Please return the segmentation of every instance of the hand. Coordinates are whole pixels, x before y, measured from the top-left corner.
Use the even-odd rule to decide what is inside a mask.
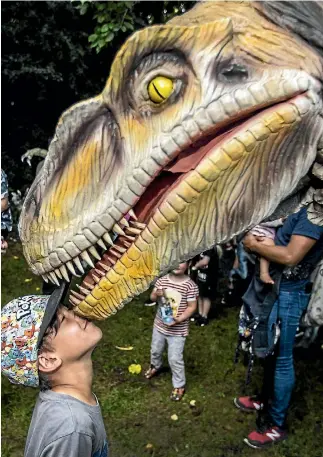
[[[275,244],[273,240],[267,237],[260,236],[256,236],[256,240],[263,245],[272,246],[276,245]]]
[[[156,294],[158,297],[162,297],[163,295],[163,289],[162,288],[158,288],[156,292]]]
[[[250,233],[248,233],[243,239],[242,241],[245,248],[252,250],[256,246],[258,242],[256,236],[255,236]]]
[[[171,327],[179,323],[178,319],[176,318],[172,318],[174,319],[172,323],[168,324],[169,327]]]

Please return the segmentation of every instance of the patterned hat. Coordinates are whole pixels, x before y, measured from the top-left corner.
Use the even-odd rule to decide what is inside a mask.
[[[59,288],[55,289],[51,296],[47,295],[43,296],[35,295],[26,296],[15,299],[8,303],[1,311],[1,370],[4,375],[8,377],[10,382],[27,386],[36,387],[39,385],[38,367],[37,359],[39,346],[48,326],[53,318],[62,299],[67,285],[64,282]]]

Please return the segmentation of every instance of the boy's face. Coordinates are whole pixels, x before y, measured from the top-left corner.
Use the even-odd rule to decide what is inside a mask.
[[[175,275],[181,275],[185,274],[186,271],[188,267],[188,262],[182,262],[184,263],[180,263],[176,269],[172,270],[172,273]]]
[[[63,363],[73,362],[77,361],[87,354],[90,354],[94,348],[102,338],[102,331],[95,325],[91,322],[78,316],[72,311],[63,306],[58,309],[57,315],[59,322],[59,327],[57,333],[49,337],[51,346],[57,357],[61,359]]]

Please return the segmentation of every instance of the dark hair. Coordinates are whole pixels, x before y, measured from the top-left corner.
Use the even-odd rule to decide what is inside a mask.
[[[52,345],[49,337],[57,334],[60,324],[58,317],[57,312],[56,312],[46,331],[42,340],[39,347],[38,353],[40,354],[45,351],[49,351],[49,352],[53,351]],[[41,391],[49,390],[52,388],[49,376],[45,374],[38,370],[39,382],[39,386]]]

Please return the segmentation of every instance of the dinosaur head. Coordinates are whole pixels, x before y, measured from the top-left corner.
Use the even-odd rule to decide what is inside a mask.
[[[20,232],[26,258],[33,272],[53,281],[84,273],[82,259],[93,268],[83,281],[78,292],[71,296],[76,312],[90,318],[102,319],[114,313],[134,296],[147,289],[153,280],[180,262],[255,225],[272,214],[279,204],[291,194],[316,160],[323,131],[322,114],[322,61],[318,52],[295,34],[265,18],[261,6],[246,2],[212,2],[200,4],[183,16],[166,25],[146,28],[130,37],[115,58],[105,88],[99,96],[72,106],[60,119],[43,168],[32,186],[25,202],[20,222]]]

